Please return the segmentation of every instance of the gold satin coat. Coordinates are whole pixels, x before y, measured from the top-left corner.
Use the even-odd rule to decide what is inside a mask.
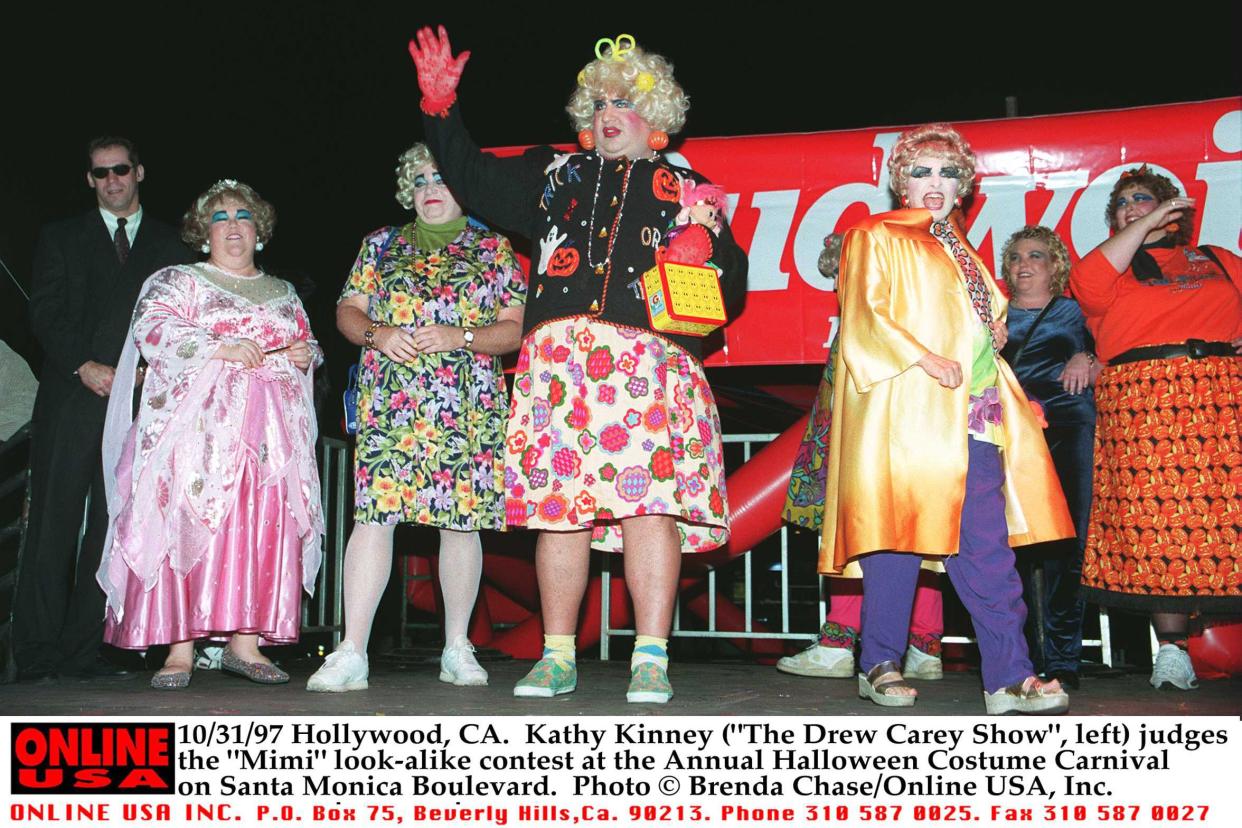
[[[874,215],[855,226],[845,235],[838,288],[842,341],[836,366],[827,489],[819,565],[821,574],[840,574],[856,557],[883,549],[943,557],[957,553],[968,460],[967,427],[974,326],[979,324],[962,275],[947,251],[930,232],[931,212],[911,209]],[[1013,547],[1074,536],[1074,528],[1040,427],[1010,366],[998,358],[998,388],[1003,409],[1006,518]],[[929,352],[957,361],[963,367],[963,383],[954,389],[944,388],[915,363]],[[994,317],[1004,320],[1008,305],[983,262],[967,243],[992,293]]]

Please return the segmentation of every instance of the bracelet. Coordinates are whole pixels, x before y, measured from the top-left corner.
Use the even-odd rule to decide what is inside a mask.
[[[1086,356],[1090,365],[1094,366],[1097,361],[1096,357],[1093,353],[1087,352],[1083,352]]]
[[[374,337],[375,332],[383,325],[377,321],[375,321],[370,323],[370,324],[364,333],[364,345],[368,348],[375,348]]]

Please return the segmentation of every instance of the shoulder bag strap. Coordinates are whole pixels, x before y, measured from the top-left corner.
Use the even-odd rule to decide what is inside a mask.
[[[1035,331],[1041,322],[1052,307],[1061,297],[1057,296],[1052,298],[1039,313],[1010,362],[1010,367],[1015,368],[1020,360]]]

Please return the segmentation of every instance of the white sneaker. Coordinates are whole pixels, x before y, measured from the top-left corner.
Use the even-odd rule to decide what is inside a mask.
[[[776,666],[779,671],[799,676],[833,678],[852,678],[855,674],[854,652],[846,648],[824,647],[816,643],[799,654],[780,658]]]
[[[1189,654],[1176,645],[1167,643],[1160,645],[1153,667],[1153,672],[1149,683],[1159,690],[1165,682],[1183,690],[1197,689],[1197,680]]]
[[[928,654],[909,644],[904,660],[902,673],[904,677],[922,680],[939,680],[943,678],[943,669],[941,657]]]
[[[367,689],[369,672],[367,655],[358,652],[351,641],[345,640],[340,643],[335,651],[327,656],[323,665],[307,682],[306,689],[312,692],[343,692]]]
[[[488,682],[488,674],[479,664],[474,655],[475,648],[464,636],[458,638],[443,650],[441,658],[441,671],[438,680],[458,686],[486,686]]]

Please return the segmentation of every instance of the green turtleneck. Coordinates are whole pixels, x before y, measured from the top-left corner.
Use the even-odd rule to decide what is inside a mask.
[[[440,224],[429,224],[417,217],[415,224],[415,240],[418,250],[429,251],[444,247],[462,233],[468,221],[464,215],[456,219]]]

